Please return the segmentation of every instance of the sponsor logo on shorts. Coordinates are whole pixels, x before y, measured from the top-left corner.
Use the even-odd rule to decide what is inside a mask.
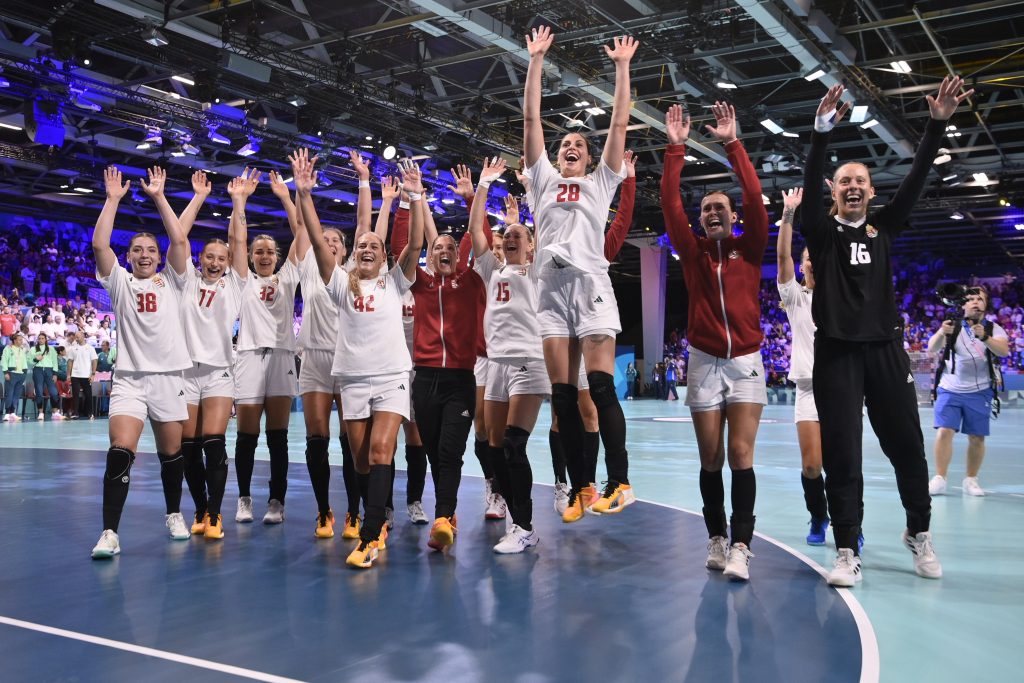
[[[406,390],[404,383],[399,385],[398,390]]]
[[[914,379],[912,373],[908,373],[907,382],[908,383],[913,383],[914,381]]]
[[[519,372],[523,373],[527,372],[527,368],[526,366],[522,366],[519,371]]]
[[[463,417],[469,418],[470,416],[468,409],[462,412],[461,415]]]
[[[748,377],[753,378],[757,377],[759,376],[757,370],[755,369],[756,370],[752,370]]]
[[[180,397],[184,396],[184,391],[182,390],[180,390],[178,396]]]
[[[603,298],[599,295],[594,301],[594,303],[604,303]]]
[[[225,371],[222,375],[221,377],[224,378],[230,378],[230,374],[229,373]]]
[[[287,375],[292,376],[294,375],[294,371],[293,370],[289,370],[287,373]]]

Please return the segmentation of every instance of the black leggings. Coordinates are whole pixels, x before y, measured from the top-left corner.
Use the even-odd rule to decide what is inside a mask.
[[[90,378],[83,378],[73,377],[71,378],[76,411],[80,417],[84,417],[89,418],[92,414],[92,384]]]
[[[455,513],[462,466],[469,433],[473,425],[476,395],[475,377],[472,370],[444,368],[417,367],[413,387],[413,400],[417,423],[436,483],[435,500],[435,517],[450,517]]]

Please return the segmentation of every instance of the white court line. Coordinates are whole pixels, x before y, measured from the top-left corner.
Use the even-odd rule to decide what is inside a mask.
[[[70,639],[150,657],[161,659],[268,683],[304,683],[296,679],[289,678],[183,655],[142,646],[34,623],[0,616],[0,624]]]

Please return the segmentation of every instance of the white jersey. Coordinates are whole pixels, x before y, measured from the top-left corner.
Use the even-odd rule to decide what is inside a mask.
[[[811,379],[813,374],[814,342],[815,327],[811,314],[813,292],[799,284],[795,278],[785,283],[777,283],[781,300],[789,319],[792,333],[792,348],[789,379],[794,381],[798,379]]]
[[[339,327],[346,332],[337,336],[332,375],[344,378],[362,378],[409,371],[412,367],[411,356],[406,345],[402,327],[403,297],[413,284],[396,265],[375,279],[360,281],[360,296],[356,297],[350,292],[348,275],[336,270],[326,288],[338,309]]]
[[[410,289],[404,294],[402,302],[403,306],[402,313],[403,326],[405,334],[405,338],[407,347],[411,354],[413,349],[415,308],[415,299]]]
[[[946,364],[940,379],[939,388],[956,393],[970,393],[988,390],[990,386],[990,381],[985,344],[977,339],[966,320],[960,323],[962,327],[957,335],[954,347],[955,363],[955,373],[951,361],[943,361],[941,355],[938,361]],[[994,322],[991,337],[1003,339],[1008,338],[1005,330]]]
[[[244,351],[267,348],[295,351],[294,316],[294,302],[296,289],[299,281],[299,270],[287,259],[277,273],[269,277],[261,277],[251,271],[246,279],[242,292],[240,312],[240,326],[237,343],[237,351]]]
[[[531,210],[535,221],[537,248],[536,262],[542,271],[552,268],[552,259],[585,272],[596,273],[607,272],[609,264],[604,255],[605,232],[610,208],[616,189],[625,177],[625,173],[615,173],[601,159],[595,172],[581,178],[565,178],[552,166],[546,155],[542,155],[526,172],[530,185]]]
[[[537,316],[539,293],[532,265],[501,265],[492,252],[488,251],[476,259],[474,267],[487,285],[484,327],[488,359],[498,361],[513,361],[544,360],[540,328]]]
[[[181,296],[181,319],[188,351],[193,362],[216,367],[229,367],[233,364],[232,337],[234,322],[238,317],[244,281],[233,268],[229,268],[223,277],[211,284],[204,281],[201,273],[190,265],[184,274],[179,275],[173,268],[165,268],[163,272],[168,275],[168,279]]]
[[[339,331],[338,324],[338,306],[332,301],[321,276],[315,256],[311,247],[298,263],[303,303],[303,313],[301,326],[298,337],[298,348],[303,350],[312,349],[334,351]],[[334,276],[345,277],[345,272],[335,265]]]
[[[116,262],[109,275],[104,278],[97,272],[97,279],[109,293],[119,332],[117,371],[165,373],[180,371],[193,366],[181,330],[180,293],[169,284],[169,278],[159,273],[148,279],[138,279],[131,275]]]

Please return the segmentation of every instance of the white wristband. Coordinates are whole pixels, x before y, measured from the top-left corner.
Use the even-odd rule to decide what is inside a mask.
[[[399,209],[403,209],[408,210],[410,207],[409,202],[405,201],[406,200],[401,200],[399,203]]]
[[[491,185],[492,181],[488,180],[481,179],[478,184],[478,187],[486,190]]]
[[[413,202],[419,201],[423,198],[421,193],[417,193],[409,192],[408,194],[410,199],[410,203]]]
[[[826,133],[832,130],[835,124],[833,118],[836,114],[836,110],[833,110],[823,115],[816,115],[815,119],[814,128],[815,131],[821,133]]]
[[[369,180],[360,180],[358,184],[359,189],[366,188],[370,188],[370,184]]]

